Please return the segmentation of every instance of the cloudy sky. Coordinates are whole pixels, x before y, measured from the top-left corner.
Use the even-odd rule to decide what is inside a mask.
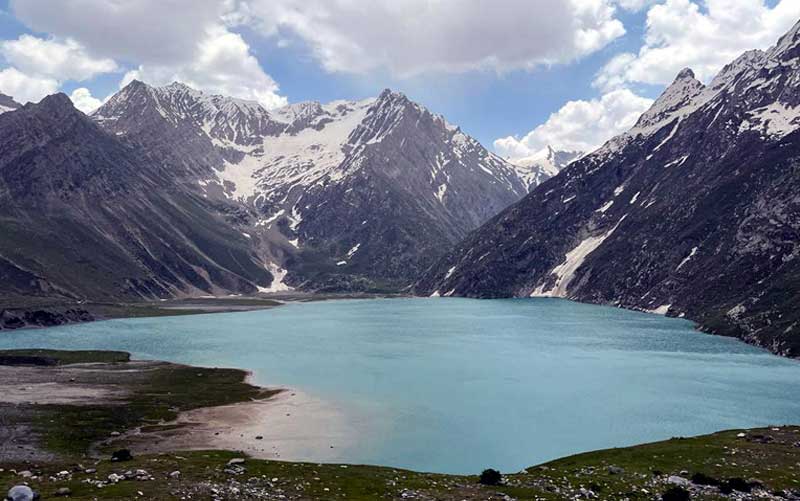
[[[79,109],[89,112],[134,77],[157,86],[178,80],[204,91],[256,100],[270,108],[305,100],[354,99],[377,95],[383,87],[399,90],[444,116],[504,156],[529,156],[549,144],[561,149],[589,150],[631,125],[683,67],[691,67],[705,83],[725,64],[749,48],[768,48],[800,18],[799,0],[0,0],[0,90],[24,103],[60,90],[68,94]]]

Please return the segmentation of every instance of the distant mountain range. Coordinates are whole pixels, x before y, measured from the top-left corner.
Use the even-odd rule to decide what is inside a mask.
[[[480,297],[562,297],[695,319],[709,332],[735,336],[784,355],[800,356],[800,152],[800,22],[770,50],[747,52],[723,69],[707,87],[695,79],[691,69],[684,70],[630,131],[614,138],[598,150],[578,160],[478,229],[435,265],[415,286],[417,294]]]
[[[469,232],[526,194],[538,167],[517,167],[494,155],[456,127],[398,93],[386,90],[377,98],[357,102],[301,103],[270,111],[253,102],[205,94],[178,83],[158,88],[134,80],[89,117],[76,110],[64,94],[51,96],[37,104],[21,106],[6,96],[0,97],[0,228],[5,237],[0,240],[0,296],[7,298],[55,297],[71,299],[149,299],[187,295],[274,292],[295,288],[312,291],[399,290],[410,285],[419,274]]]
[[[407,286],[442,253],[492,216],[527,194],[534,167],[517,167],[492,154],[458,128],[400,94],[386,90],[378,98],[361,101],[339,101],[324,105],[314,102],[299,103],[269,112],[256,103],[219,96],[210,96],[178,83],[157,89],[135,80],[91,116],[97,123],[127,144],[151,152],[162,166],[185,184],[194,185],[204,198],[217,203],[239,205],[242,215],[236,227],[246,237],[276,280],[264,289],[272,292],[290,287],[308,290],[395,290]]]
[[[530,156],[518,158],[506,158],[508,162],[516,166],[518,171],[528,187],[529,191],[548,179],[556,175],[569,164],[583,156],[585,152],[577,151],[562,151],[556,150],[551,146],[547,146],[546,148]]]

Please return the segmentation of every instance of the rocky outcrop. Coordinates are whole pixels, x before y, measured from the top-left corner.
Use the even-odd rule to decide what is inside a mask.
[[[38,327],[49,327],[67,324],[89,322],[95,320],[94,316],[88,311],[82,308],[58,307],[53,308],[11,309],[4,310],[0,310],[0,330],[11,330],[23,328]]]

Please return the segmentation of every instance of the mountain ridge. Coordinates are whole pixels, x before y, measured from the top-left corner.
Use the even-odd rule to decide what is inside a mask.
[[[528,191],[514,168],[457,128],[400,93],[385,90],[376,98],[360,101],[306,102],[268,111],[255,102],[206,94],[179,83],[155,88],[135,79],[88,117],[76,109],[64,93],[0,114],[0,197],[5,201],[0,220],[8,246],[0,245],[0,275],[6,278],[1,297],[52,297],[59,300],[154,299],[214,294],[303,291],[395,291],[405,287],[440,254],[474,228]]]
[[[800,202],[794,194],[800,183],[800,93],[796,84],[800,78],[797,42],[799,24],[768,52],[748,52],[723,69],[707,87],[696,81],[691,71],[683,70],[634,127],[573,164],[471,234],[415,284],[415,293],[477,297],[554,296],[691,318],[708,331],[738,337],[781,354],[798,357],[800,317],[790,304],[800,291],[797,257],[800,253]]]
[[[377,97],[359,101],[303,102],[268,111],[256,103],[206,94],[178,83],[156,88],[134,80],[92,115],[93,120],[122,139],[154,153],[164,165],[181,165],[180,178],[210,200],[240,203],[244,220],[240,230],[251,237],[270,267],[286,279],[282,286],[308,289],[359,288],[370,282],[380,287],[403,288],[412,282],[415,274],[430,265],[432,258],[528,191],[528,186],[516,168],[490,152],[458,128],[402,94],[386,89]]]

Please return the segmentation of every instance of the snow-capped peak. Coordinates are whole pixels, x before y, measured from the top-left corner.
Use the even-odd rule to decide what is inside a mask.
[[[754,50],[747,51],[722,69],[707,87],[695,79],[692,70],[682,70],[675,80],[643,115],[632,129],[608,141],[596,154],[604,156],[622,148],[638,137],[648,137],[671,124],[672,130],[655,149],[659,149],[674,137],[684,119],[698,111],[714,110],[714,116],[709,124],[718,123],[735,133],[756,132],[765,138],[779,139],[800,128],[800,102],[796,90],[800,85],[800,21],[768,51]]]
[[[279,213],[301,220],[304,207],[298,204],[304,193],[322,186],[333,186],[343,182],[368,164],[376,167],[379,157],[381,169],[388,169],[398,181],[419,190],[420,182],[431,186],[432,198],[445,205],[458,203],[458,193],[467,191],[466,186],[487,183],[507,202],[525,194],[527,188],[550,176],[537,168],[515,168],[490,152],[459,128],[398,92],[386,88],[378,97],[357,101],[336,101],[326,104],[313,101],[297,103],[268,111],[255,102],[207,94],[179,82],[156,88],[135,80],[94,113],[94,118],[118,135],[153,130],[160,124],[174,129],[181,141],[189,141],[188,151],[200,151],[211,167],[196,181],[208,196],[223,194],[230,198],[251,203],[264,212],[264,221],[278,223],[269,218]],[[422,155],[413,166],[414,172],[399,171],[384,159],[393,157],[389,151],[411,145]],[[550,156],[551,173],[557,170],[554,152]]]
[[[583,156],[583,152],[577,151],[563,151],[554,149],[551,145],[547,146],[531,155],[524,157],[507,158],[506,160],[514,167],[518,174],[524,181],[528,190],[536,186],[545,180],[556,175],[569,164]]]
[[[640,118],[630,132],[632,135],[641,134],[646,135],[655,131],[676,118],[685,115],[688,111],[693,101],[706,87],[695,78],[694,72],[687,67],[679,72],[675,80]]]
[[[313,101],[306,101],[287,105],[281,108],[274,110],[272,114],[279,121],[287,124],[311,119],[324,113],[323,107],[319,102]]]

